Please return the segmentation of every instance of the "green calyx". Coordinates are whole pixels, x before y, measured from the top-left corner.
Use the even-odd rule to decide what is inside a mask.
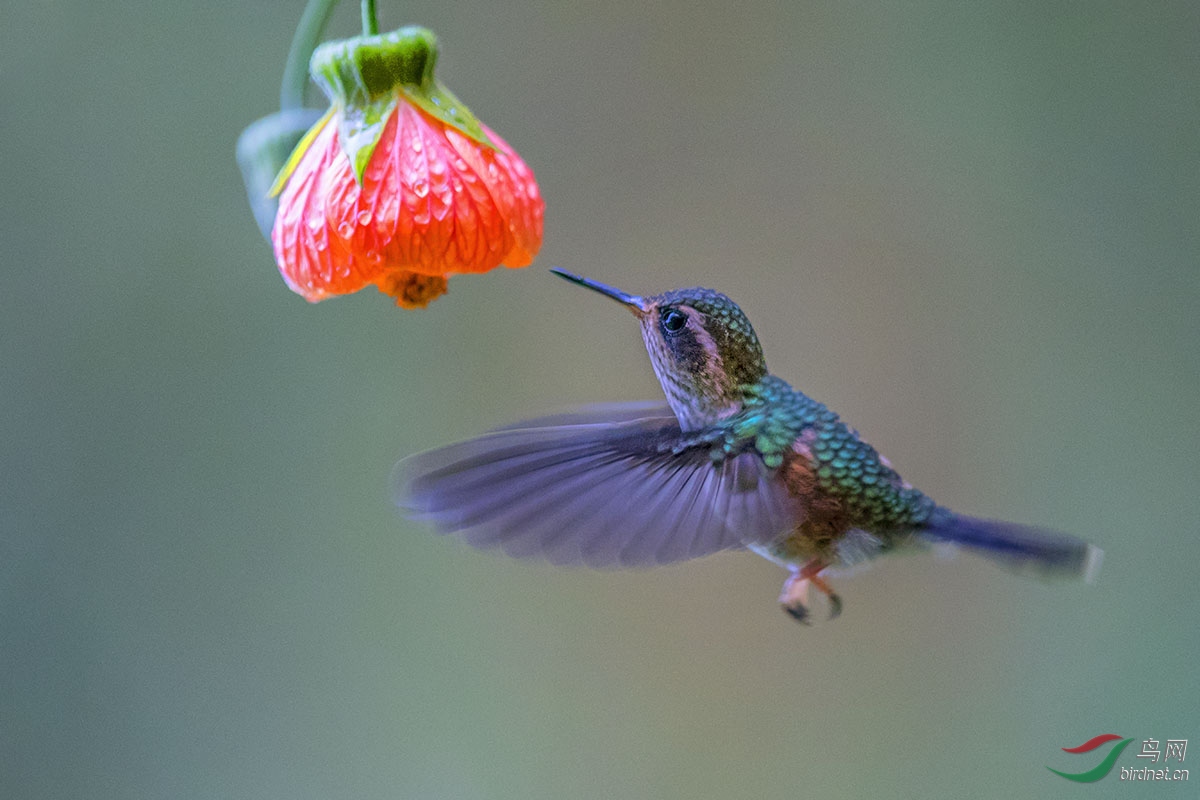
[[[436,36],[426,28],[410,26],[389,33],[358,37],[324,43],[315,49],[310,61],[310,70],[315,81],[331,100],[348,105],[362,105],[392,95],[395,88],[402,85],[429,86],[434,82],[434,70],[437,54]]]
[[[310,70],[314,80],[340,111],[337,115],[340,143],[350,160],[359,182],[391,114],[399,101],[407,101],[485,146],[495,146],[469,109],[434,77],[437,49],[436,37],[430,30],[416,26],[408,26],[389,33],[324,43],[315,50],[310,62]]]

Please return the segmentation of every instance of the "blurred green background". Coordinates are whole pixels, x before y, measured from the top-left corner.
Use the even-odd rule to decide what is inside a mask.
[[[382,28],[420,21],[441,36],[440,77],[535,168],[547,203],[545,246],[534,268],[451,280],[451,293],[424,312],[401,312],[375,291],[311,306],[286,289],[252,220],[232,154],[240,128],[277,108],[278,77],[302,3],[7,3],[0,14],[0,258],[0,796],[7,798],[393,798],[1128,797],[1116,774],[1082,788],[1045,770],[1085,771],[1100,759],[1060,752],[1106,731],[1137,739],[1117,765],[1147,766],[1133,755],[1143,739],[1191,738],[1193,773],[1200,767],[1198,524],[1200,517],[1200,7],[1193,3],[510,3],[382,3]],[[800,629],[774,603],[784,572],[748,554],[727,554],[646,573],[565,571],[473,551],[402,520],[390,506],[389,469],[399,456],[573,404],[660,396],[629,315],[545,273],[555,264],[640,293],[697,283],[727,291],[750,313],[774,371],[842,413],[914,483],[948,506],[1085,534],[1108,551],[1102,579],[1093,587],[1029,583],[974,558],[889,560],[840,584],[848,609],[836,623]],[[352,2],[336,12],[329,35],[353,35],[359,12]],[[1142,789],[1147,795],[1196,797],[1200,773],[1188,783]]]

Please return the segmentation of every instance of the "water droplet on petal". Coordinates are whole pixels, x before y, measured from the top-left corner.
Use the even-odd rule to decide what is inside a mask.
[[[340,238],[350,238],[354,232],[354,225],[348,221],[341,221],[337,227],[337,232]]]
[[[414,137],[412,140],[411,145],[412,151],[416,153],[420,153],[423,148],[423,144],[421,139]]]
[[[360,210],[357,215],[357,221],[360,226],[368,226],[372,222],[373,216],[371,210]]]
[[[379,264],[382,260],[382,257],[378,250],[372,249],[365,252],[365,258],[367,262],[373,265]]]
[[[412,188],[414,193],[419,197],[425,197],[429,191],[429,186],[427,182],[423,180],[415,181]]]
[[[327,241],[323,238],[315,240],[314,245],[315,249],[319,252],[323,252],[327,249],[328,245]]]

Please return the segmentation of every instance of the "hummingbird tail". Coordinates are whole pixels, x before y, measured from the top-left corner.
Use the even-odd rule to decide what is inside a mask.
[[[919,534],[923,537],[934,542],[945,542],[961,545],[1008,568],[1040,577],[1056,577],[1082,580],[1087,583],[1093,582],[1098,574],[1103,558],[1103,550],[1082,540],[1050,530],[1000,521],[981,519],[958,514],[939,508]]]

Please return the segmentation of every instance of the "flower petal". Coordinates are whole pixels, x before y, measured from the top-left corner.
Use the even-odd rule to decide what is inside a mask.
[[[526,266],[532,262],[540,248],[543,234],[544,204],[533,172],[509,145],[493,131],[485,127],[489,136],[497,146],[498,153],[496,159],[501,164],[502,172],[512,181],[514,202],[509,212],[509,226],[515,240],[513,249],[504,259],[504,265],[511,268]]]
[[[372,157],[365,165],[359,181],[339,142],[341,125],[325,125],[301,157],[283,191],[272,237],[277,261],[289,287],[313,302],[375,284],[407,307],[422,305],[444,291],[444,281],[414,281],[414,275],[441,277],[456,273],[484,272],[503,264],[515,268],[530,263],[541,244],[544,205],[531,171],[509,145],[489,130],[494,150],[407,102],[400,92],[393,110],[382,123]]]
[[[323,190],[327,182],[326,175],[330,165],[342,153],[337,145],[337,130],[335,125],[325,125],[302,155],[280,196],[280,204],[272,234],[273,247],[282,276],[291,289],[313,302],[330,295],[355,289],[332,286],[328,278],[333,272],[330,249],[331,240],[325,218]]]

